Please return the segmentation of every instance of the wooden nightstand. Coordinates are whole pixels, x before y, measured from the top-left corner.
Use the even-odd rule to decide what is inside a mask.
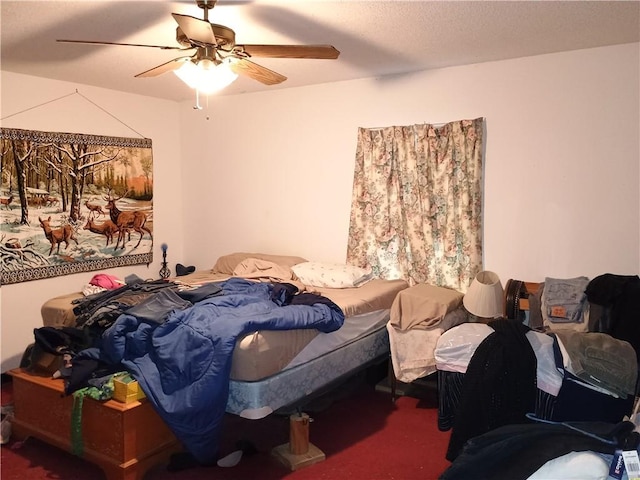
[[[82,426],[83,458],[99,466],[105,473],[108,480],[141,480],[148,469],[157,464],[167,461],[171,454],[181,450],[181,445],[156,412],[151,404],[146,400],[123,403],[113,400],[101,402],[85,397],[82,412]],[[13,380],[14,419],[12,423],[12,435],[19,439],[31,436],[71,452],[71,420],[73,405],[73,396],[63,396],[64,389],[63,380],[29,374],[21,368],[8,372]]]

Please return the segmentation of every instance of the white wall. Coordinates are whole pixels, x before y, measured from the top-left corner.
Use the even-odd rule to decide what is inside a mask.
[[[345,260],[357,128],[444,122],[485,116],[486,126],[484,238],[486,268],[496,271],[504,282],[509,278],[541,282],[545,276],[561,278],[583,275],[592,278],[602,273],[637,274],[640,268],[640,100],[640,44],[615,46],[435,70],[388,78],[370,79],[211,99],[209,110],[193,111],[191,103],[182,104],[183,146],[185,205],[197,225],[185,239],[185,259],[201,268],[210,268],[220,254],[241,250],[296,254],[315,260],[338,261]]]
[[[181,261],[183,242],[182,215],[182,197],[179,107],[177,103],[86,86],[3,72],[1,77],[1,107],[2,127],[131,137],[138,138],[142,135],[152,140],[154,163],[154,264],[113,269],[108,272],[123,279],[131,273],[144,278],[157,278],[161,260],[160,244],[165,242],[169,245],[168,256],[171,267]],[[33,329],[42,326],[40,307],[50,297],[81,290],[97,271],[22,283],[5,285],[0,288],[1,303],[0,307],[2,372],[17,366],[24,348],[33,341]]]

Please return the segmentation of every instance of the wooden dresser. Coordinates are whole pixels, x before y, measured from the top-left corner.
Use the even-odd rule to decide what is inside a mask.
[[[101,402],[85,397],[82,410],[82,430],[83,458],[99,466],[104,472],[108,480],[141,480],[148,469],[157,464],[167,461],[171,454],[182,449],[181,445],[158,415],[151,404],[146,400],[123,403],[113,400]],[[73,406],[73,396],[63,396],[63,381],[30,374],[20,368],[8,372],[13,380],[14,419],[12,423],[12,436],[21,439],[32,436],[72,453],[71,419]]]

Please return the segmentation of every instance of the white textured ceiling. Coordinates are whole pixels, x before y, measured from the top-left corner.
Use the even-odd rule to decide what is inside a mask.
[[[268,0],[238,1],[220,0],[209,14],[209,21],[233,28],[238,44],[332,44],[342,53],[337,60],[281,59],[255,58],[251,60],[288,77],[283,84],[266,87],[253,79],[242,77],[219,94],[234,94],[396,74],[414,71],[640,41],[640,1],[272,1]],[[203,14],[193,1],[2,1],[0,5],[1,70],[67,81],[174,100],[192,99],[194,93],[171,73],[152,78],[133,78],[136,74],[182,55],[176,51],[124,46],[97,46],[57,43],[56,38],[176,46],[174,12],[202,18]]]

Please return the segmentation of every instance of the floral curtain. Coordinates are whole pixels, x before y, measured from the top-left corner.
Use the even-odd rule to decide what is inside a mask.
[[[425,283],[451,288],[465,292],[476,274],[482,269],[482,182],[483,118],[451,122],[440,126],[426,124],[373,129],[359,128],[358,135],[347,256],[347,263],[363,267],[371,266],[377,276],[388,279],[405,278],[410,284]]]

